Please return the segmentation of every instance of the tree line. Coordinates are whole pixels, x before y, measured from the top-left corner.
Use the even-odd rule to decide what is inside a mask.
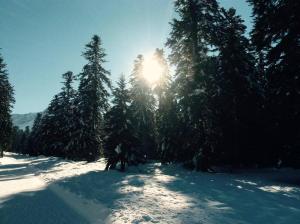
[[[300,163],[300,30],[300,2],[296,0],[247,0],[253,9],[254,26],[249,37],[245,34],[246,27],[234,8],[224,9],[214,0],[175,0],[174,5],[177,16],[171,23],[171,30],[165,46],[170,49],[168,61],[162,49],[156,49],[154,56],[163,70],[159,80],[154,87],[149,84],[143,75],[144,56],[140,55],[136,58],[128,86],[125,76],[121,76],[114,88],[111,84],[110,73],[104,68],[105,54],[100,37],[95,35],[87,45],[83,54],[87,62],[78,76],[70,72],[63,74],[63,86],[60,93],[54,96],[46,111],[36,117],[32,130],[21,131],[15,128],[13,134],[13,144],[9,147],[7,136],[0,144],[1,148],[31,155],[53,155],[71,159],[93,161],[104,155],[107,160],[107,169],[114,168],[119,161],[123,170],[126,164],[136,164],[152,159],[160,159],[163,163],[182,162],[186,167],[207,171],[213,165],[231,165],[235,167],[284,165],[298,167]],[[4,118],[8,121],[13,98],[12,88],[6,88],[5,114]],[[1,79],[7,80],[7,73],[1,65]],[[172,78],[169,69],[169,63],[176,68]],[[79,81],[78,89],[73,88],[73,81]]]

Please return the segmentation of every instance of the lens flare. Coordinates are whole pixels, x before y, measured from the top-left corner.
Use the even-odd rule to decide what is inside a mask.
[[[162,66],[158,62],[153,54],[148,54],[150,55],[146,55],[143,64],[143,75],[146,80],[151,84],[153,84],[159,81],[160,77],[162,76],[163,70]]]

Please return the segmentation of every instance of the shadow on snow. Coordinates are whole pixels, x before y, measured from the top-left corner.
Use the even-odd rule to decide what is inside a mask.
[[[284,172],[249,173],[222,174],[213,174],[193,172],[184,170],[176,165],[164,166],[152,163],[138,167],[130,168],[128,172],[123,173],[116,171],[93,171],[83,174],[57,180],[40,190],[19,193],[0,201],[0,223],[43,223],[47,224],[56,223],[58,219],[63,223],[90,223],[91,221],[63,200],[52,189],[58,187],[77,196],[101,205],[109,211],[123,209],[118,202],[125,198],[133,198],[140,194],[144,194],[147,189],[151,192],[151,186],[158,187],[162,190],[170,192],[170,196],[164,199],[168,200],[175,195],[179,195],[187,201],[182,207],[178,206],[175,212],[179,214],[184,212],[189,216],[194,216],[194,222],[215,223],[260,223],[292,223],[300,219],[299,176],[299,171],[291,171],[292,175],[284,178]],[[27,166],[34,166],[38,170],[34,175],[60,171],[51,169],[57,166],[62,162],[54,158],[34,158],[27,158],[26,163],[4,165],[0,165],[0,181],[19,179],[32,174],[32,170]],[[165,209],[168,204],[163,202],[163,198],[158,198],[158,194],[149,192],[148,202],[156,204],[159,209]],[[21,170],[22,175],[16,177],[15,172]],[[187,219],[178,217],[183,224]],[[103,222],[108,217],[102,217]]]

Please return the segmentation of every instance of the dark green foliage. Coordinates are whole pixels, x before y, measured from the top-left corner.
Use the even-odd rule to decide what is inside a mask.
[[[131,103],[130,109],[133,113],[132,117],[132,122],[134,126],[138,138],[140,142],[139,153],[149,158],[154,158],[156,157],[155,128],[155,119],[154,115],[155,109],[155,100],[151,88],[147,82],[143,75],[143,65],[144,59],[142,55],[139,55],[134,63],[134,68],[131,77],[130,81],[131,87],[130,91]]]
[[[62,118],[60,116],[60,111],[62,110],[61,103],[61,99],[59,95],[55,95],[54,99],[51,101],[47,109],[45,114],[42,119],[40,129],[40,134],[39,139],[40,137],[39,146],[41,147],[40,149],[44,155],[49,155],[47,156],[55,155],[59,156],[58,155],[62,156],[62,149],[63,151],[61,137],[60,133],[63,122]]]
[[[104,114],[108,108],[108,99],[109,93],[107,88],[111,87],[109,76],[110,75],[109,71],[105,70],[103,66],[106,54],[105,53],[99,36],[94,35],[90,43],[86,45],[86,49],[83,55],[88,62],[84,67],[82,72],[79,76],[80,81],[78,91],[78,95],[75,101],[76,105],[76,111],[77,121],[75,125],[75,129],[70,146],[74,152],[74,157],[78,159],[85,159],[89,161],[93,161],[99,158],[102,148],[102,138],[103,118]]]
[[[175,9],[179,15],[179,19],[174,19],[172,23],[172,30],[166,45],[172,49],[170,59],[172,64],[176,66],[175,81],[174,85],[180,113],[179,112],[180,126],[179,135],[176,139],[183,139],[181,151],[178,157],[183,161],[192,161],[198,153],[205,150],[207,154],[211,150],[208,146],[209,137],[210,133],[208,128],[211,122],[210,103],[211,94],[209,91],[212,89],[211,76],[214,75],[210,69],[211,60],[208,55],[210,40],[209,31],[213,30],[214,18],[218,7],[216,1],[175,0]]]
[[[72,72],[68,72],[62,75],[64,80],[62,90],[59,94],[56,95],[49,105],[45,113],[42,118],[38,115],[34,125],[32,133],[32,141],[35,142],[31,148],[32,151],[36,147],[40,148],[40,149],[44,155],[58,156],[61,157],[67,157],[68,146],[71,140],[71,128],[73,124],[75,119],[74,114],[75,107],[74,106],[74,99],[76,93],[72,86],[72,82],[74,81],[74,76]]]
[[[219,51],[218,60],[219,62],[216,80],[218,91],[215,106],[218,115],[216,118],[220,129],[219,144],[217,156],[225,155],[225,158],[220,158],[225,162],[236,165],[246,163],[250,156],[253,161],[253,153],[257,153],[257,147],[261,147],[256,144],[257,137],[254,130],[258,128],[257,115],[257,111],[259,99],[258,90],[258,84],[256,79],[255,60],[253,56],[250,52],[250,47],[248,39],[244,35],[246,29],[241,18],[235,14],[235,9],[226,10],[221,7],[219,15],[220,16],[218,30],[214,43]]]
[[[125,80],[122,76],[113,92],[113,98],[111,108],[108,101],[110,85],[109,72],[104,69],[105,55],[99,36],[94,36],[83,54],[87,62],[79,76],[78,94],[72,87],[73,76],[71,72],[64,74],[64,86],[61,92],[55,96],[43,116],[38,115],[31,132],[14,129],[12,150],[33,155],[44,154],[94,161],[102,154],[107,158],[107,169],[115,167],[121,161],[121,169],[125,170],[125,164],[142,162],[146,158],[155,159],[159,158],[163,163],[183,162],[186,167],[209,172],[212,165],[255,166],[275,165],[279,159],[285,165],[300,166],[300,61],[300,2],[296,0],[247,0],[253,6],[254,28],[251,34],[251,42],[245,35],[246,27],[233,8],[228,10],[221,8],[215,0],[175,0],[174,4],[177,15],[171,24],[171,32],[166,44],[170,49],[170,62],[175,68],[174,81],[170,75],[167,61],[162,50],[157,48],[154,57],[163,70],[159,81],[151,86],[144,76],[144,59],[141,54],[136,58],[130,80],[131,88],[127,90]],[[11,125],[9,113],[13,102],[13,91],[9,84],[3,61],[0,57],[0,87],[1,93],[0,118],[1,124],[7,131],[0,130],[1,137],[0,148],[8,148]]]
[[[84,67],[82,72],[79,76],[79,81],[78,93],[73,89],[72,84],[75,78],[72,72],[63,73],[63,86],[61,92],[54,96],[47,109],[42,115],[38,114],[35,121],[30,135],[26,137],[26,147],[21,147],[20,152],[32,155],[39,155],[56,156],[79,160],[93,161],[99,157],[102,146],[102,141],[103,117],[109,106],[108,101],[109,93],[107,87],[110,88],[110,80],[108,76],[110,73],[103,68],[105,53],[101,46],[101,41],[99,37],[95,35],[90,43],[86,45],[86,51],[82,54],[88,62]],[[16,134],[15,141],[18,142],[19,131],[15,130]]]
[[[41,134],[42,128],[41,130],[42,123],[41,125],[42,119],[42,113],[38,113],[35,118],[30,134],[26,135],[28,139],[27,145],[26,146],[23,152],[25,154],[34,155],[38,155],[43,153],[42,150],[41,138],[42,132]]]
[[[235,10],[219,8],[215,1],[195,0],[175,1],[175,7],[179,15],[179,19],[173,19],[171,35],[167,42],[172,51],[170,58],[172,63],[176,66],[176,73],[174,85],[178,101],[180,125],[177,139],[182,139],[182,147],[178,155],[183,161],[190,161],[191,166],[204,170],[208,169],[211,163],[227,163],[236,165],[249,163],[249,159],[258,146],[257,142],[258,136],[255,130],[259,127],[257,119],[260,118],[259,109],[261,99],[257,77],[257,69],[255,69],[255,59],[251,53],[251,47],[244,33],[246,28],[240,17],[235,15]],[[256,160],[252,157],[250,164]]]
[[[299,148],[300,130],[299,126],[300,120],[300,65],[299,61],[300,55],[300,17],[299,13],[300,7],[300,2],[296,0],[262,1],[254,0],[249,0],[253,8],[254,24],[254,28],[251,34],[252,40],[257,52],[261,52],[260,56],[265,71],[267,83],[266,98],[265,109],[266,107],[266,114],[265,135],[270,144],[267,144],[267,149],[270,155],[273,155],[273,159],[281,159],[287,165],[299,165],[300,153]]]
[[[11,114],[10,116],[11,111],[14,101],[14,93],[13,88],[9,82],[8,75],[8,73],[6,69],[6,65],[1,55],[0,56],[0,157],[3,157],[3,152],[4,150],[8,150],[9,148],[12,132],[13,126],[12,128]]]
[[[156,93],[158,103],[157,108],[155,114],[156,121],[157,139],[157,148],[160,159],[164,162],[170,162],[175,160],[176,156],[178,147],[176,138],[177,134],[178,117],[177,104],[175,98],[173,89],[171,87],[171,77],[167,61],[164,56],[164,51],[161,49],[156,49],[154,56],[155,59],[162,68],[162,74],[160,74],[160,78],[156,84],[154,90],[155,95]]]
[[[27,154],[27,150],[29,146],[28,140],[29,141],[30,130],[28,126],[24,129],[26,130],[19,129],[18,127],[13,127],[12,138],[12,144],[10,150],[7,150],[16,153]]]
[[[138,140],[135,135],[132,122],[132,114],[129,105],[130,101],[129,92],[126,88],[126,83],[125,78],[126,77],[122,76],[117,83],[117,87],[113,91],[113,95],[112,106],[109,111],[105,115],[105,125],[104,132],[105,130],[104,145],[104,155],[107,160],[107,169],[115,166],[117,162],[121,161],[121,170],[125,170],[125,163],[131,163],[135,162],[138,155],[136,155],[136,149],[138,145]]]

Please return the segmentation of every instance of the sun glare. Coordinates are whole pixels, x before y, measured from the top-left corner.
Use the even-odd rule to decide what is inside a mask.
[[[150,54],[146,56],[145,57],[143,65],[143,75],[147,81],[151,84],[156,83],[159,79],[161,76],[163,72],[163,68],[162,67],[158,62],[153,54]]]

